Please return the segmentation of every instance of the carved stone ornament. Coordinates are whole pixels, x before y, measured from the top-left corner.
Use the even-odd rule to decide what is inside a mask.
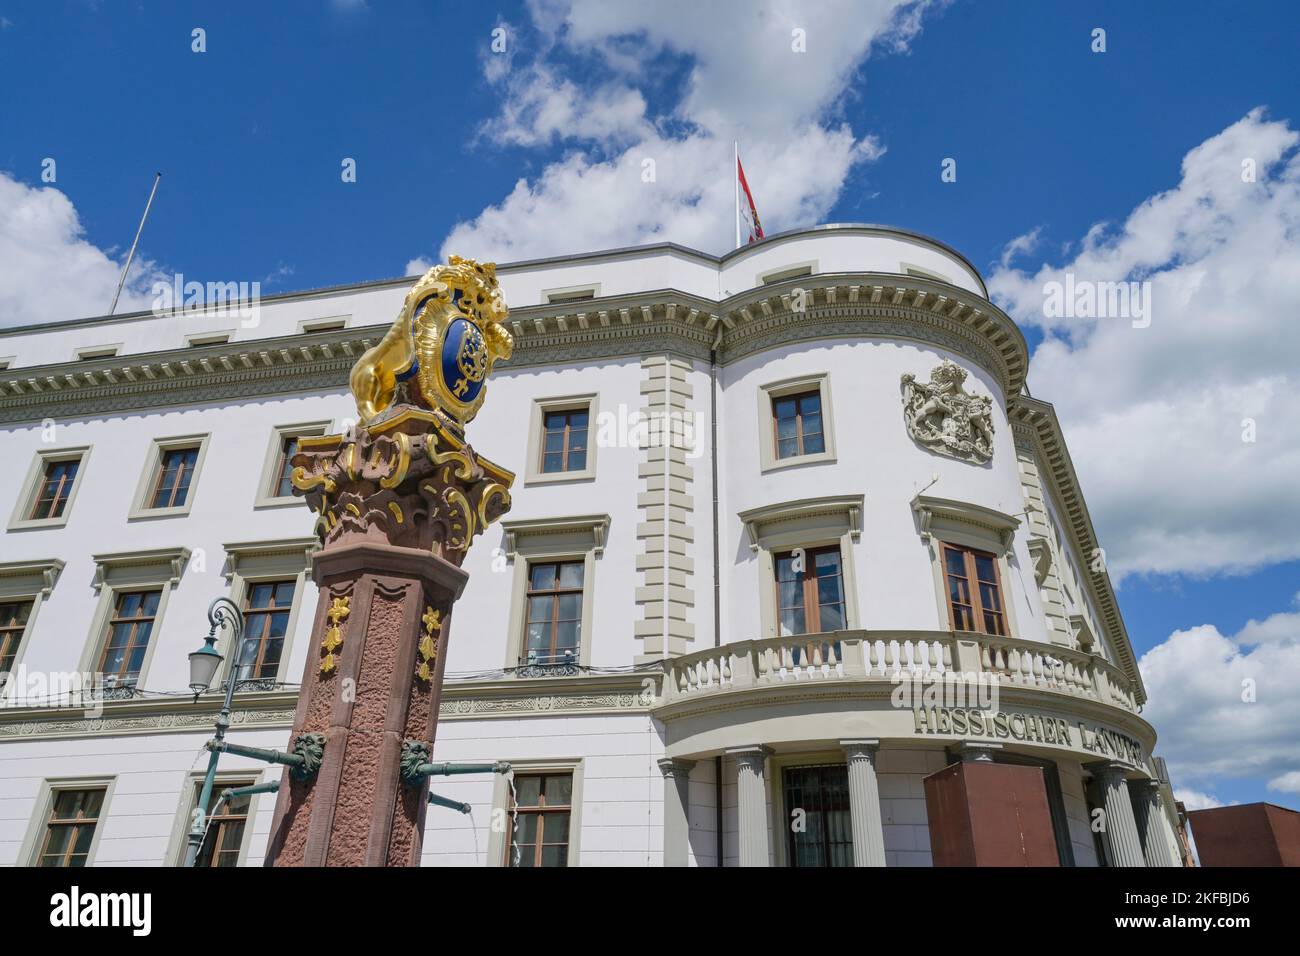
[[[472,539],[510,509],[512,473],[475,454],[453,423],[439,413],[406,406],[380,422],[354,428],[349,434],[301,438],[291,479],[296,493],[305,498],[318,517],[317,532],[325,547],[365,540],[417,549],[440,556],[459,566]]]
[[[930,383],[919,383],[912,374],[904,374],[901,379],[904,407],[904,420],[908,433],[916,442],[937,453],[978,464],[987,463],[992,457],[993,430],[991,397],[968,394],[962,387],[967,376],[966,370],[946,359],[931,372]]]

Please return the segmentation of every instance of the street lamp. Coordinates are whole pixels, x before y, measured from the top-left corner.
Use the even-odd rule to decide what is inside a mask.
[[[238,662],[244,627],[243,613],[228,597],[221,596],[211,601],[207,613],[211,625],[203,647],[188,655],[190,666],[190,687],[196,698],[209,687],[223,657],[214,649],[217,627],[227,623],[233,628],[232,661]],[[216,719],[215,747],[210,746],[210,757],[199,799],[193,812],[185,860],[185,867],[194,867],[203,841],[206,828],[206,809],[214,787],[218,762],[226,731],[229,726],[235,682],[235,671],[233,666],[227,680],[223,706]]]

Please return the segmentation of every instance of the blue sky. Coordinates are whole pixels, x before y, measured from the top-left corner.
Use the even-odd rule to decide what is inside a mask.
[[[1148,686],[1169,698],[1149,713],[1191,802],[1266,800],[1300,806],[1300,709],[1281,700],[1300,677],[1300,510],[1293,484],[1300,457],[1296,391],[1295,279],[1300,270],[1295,201],[1300,94],[1294,63],[1300,11],[1294,4],[953,2],[900,7],[787,2],[666,7],[660,19],[628,3],[569,9],[566,0],[540,0],[536,5],[396,2],[186,3],[0,2],[0,200],[50,223],[36,244],[10,220],[11,239],[46,259],[0,278],[3,324],[103,313],[156,168],[165,174],[142,242],[136,284],[175,270],[195,279],[260,280],[269,292],[396,276],[447,250],[514,258],[666,238],[720,252],[730,231],[730,140],[736,136],[768,232],[826,221],[884,222],[931,234],[957,247],[980,267],[1039,353],[1029,379],[1036,395],[1057,403],[1139,655],[1150,651]],[[1101,324],[1062,328],[1034,314],[1040,280],[1063,271],[1114,279],[1155,277],[1163,308],[1149,335]],[[661,188],[652,195],[620,185],[620,172],[646,155],[660,158]],[[1247,154],[1261,162],[1259,187],[1244,195],[1231,174]],[[71,247],[93,257],[83,282],[60,271]],[[23,291],[38,281],[79,290],[74,302]],[[1260,680],[1257,703],[1240,703],[1241,677]],[[1260,440],[1245,446],[1238,434],[1244,417],[1257,421]],[[57,179],[39,194],[44,158],[57,161]],[[807,29],[807,53],[791,54],[791,28]],[[940,162],[957,159],[957,182],[941,182]],[[507,30],[507,52],[490,50],[495,27]],[[357,182],[342,182],[341,161],[356,159]],[[206,53],[191,51],[193,28],[206,30]],[[1106,52],[1091,51],[1093,28],[1106,29]]]

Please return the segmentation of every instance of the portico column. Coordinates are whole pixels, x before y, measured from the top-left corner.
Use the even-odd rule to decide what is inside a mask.
[[[1105,817],[1102,835],[1113,865],[1119,867],[1144,867],[1146,863],[1125,776],[1128,768],[1116,762],[1103,762],[1086,765],[1097,779],[1101,790]]]
[[[768,817],[764,771],[768,749],[760,745],[755,746],[729,749],[725,752],[737,760],[738,843],[739,865],[743,867],[769,867]]]
[[[664,867],[689,867],[689,774],[695,762],[666,758],[657,761],[664,778]]]
[[[876,770],[876,757],[879,746],[879,739],[840,740],[840,745],[846,754],[848,766],[848,783],[855,867],[884,867],[886,863],[883,840],[883,827],[879,789]]]
[[[1170,839],[1169,829],[1161,801],[1160,786],[1156,780],[1135,781],[1129,784],[1145,860],[1148,867],[1173,867],[1181,865],[1174,857]]]

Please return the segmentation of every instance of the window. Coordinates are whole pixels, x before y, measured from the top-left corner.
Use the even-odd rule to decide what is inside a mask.
[[[943,543],[943,549],[951,627],[956,631],[976,631],[991,635],[1006,636],[1007,632],[998,576],[996,556],[989,552]]]
[[[760,285],[769,285],[796,278],[809,276],[813,274],[816,263],[809,263],[800,265],[784,267],[761,274],[758,278]]]
[[[542,303],[553,304],[582,301],[594,299],[600,292],[600,286],[596,285],[578,286],[542,290]]]
[[[92,789],[55,791],[44,837],[36,864],[42,867],[82,867],[86,864],[105,798],[105,789]]]
[[[332,318],[310,321],[299,322],[299,331],[303,333],[315,333],[341,330],[345,328],[349,317]]]
[[[228,343],[231,339],[233,334],[232,332],[218,332],[214,333],[194,335],[187,337],[186,341],[187,347],[200,347],[209,345],[222,344]]]
[[[805,455],[822,453],[826,450],[822,417],[821,394],[819,389],[792,395],[773,396],[772,401],[772,416],[777,458],[782,459]]]
[[[787,859],[791,867],[852,867],[854,860],[847,769],[844,765],[787,768],[782,772],[786,818],[796,810],[803,810],[804,828],[787,827]]]
[[[215,787],[210,797],[206,811],[209,821],[205,837],[196,859],[196,867],[237,867],[245,829],[250,814],[251,797],[245,796],[224,802],[217,808],[221,790],[227,787],[235,788],[253,785],[253,780],[227,782]],[[193,803],[197,805],[202,789],[202,783],[196,783]]]
[[[263,680],[274,680],[278,672],[296,588],[296,579],[279,581],[253,582],[248,585],[244,603],[245,625],[235,677],[236,682]]]
[[[585,470],[587,462],[589,412],[585,408],[566,411],[546,412],[544,420],[541,470],[544,474]]]
[[[758,425],[760,470],[764,472],[776,469],[834,462],[836,457],[829,376],[823,372],[762,385],[758,390]]]
[[[34,602],[29,600],[0,604],[0,675],[11,672],[31,613]]]
[[[584,561],[566,561],[562,562],[540,562],[529,565],[525,644],[521,666],[538,666],[576,664],[579,656],[583,602]]]
[[[511,803],[513,826],[507,853],[507,865],[515,867],[564,867],[568,865],[573,787],[573,775],[569,773],[547,773],[516,776],[514,798]]]
[[[116,593],[113,611],[108,622],[108,634],[98,669],[103,675],[107,686],[113,688],[133,688],[138,678],[149,643],[161,596],[161,590],[125,591]]]
[[[77,457],[64,460],[49,460],[44,463],[44,472],[36,491],[28,519],[38,521],[61,518],[70,501],[81,460]]]
[[[195,472],[200,449],[197,445],[189,447],[163,450],[156,480],[150,500],[150,508],[154,509],[183,507],[187,501],[191,482]]]
[[[840,549],[837,545],[813,549],[797,549],[775,555],[778,616],[781,636],[826,632],[845,628],[845,606]]]
[[[293,470],[292,459],[298,452],[298,436],[282,436],[278,464],[275,474],[275,486],[272,490],[272,497],[292,497],[293,489],[291,478]]]
[[[91,347],[78,349],[75,354],[77,360],[88,360],[101,358],[114,357],[119,353],[120,346],[116,345],[109,345],[107,346]]]

